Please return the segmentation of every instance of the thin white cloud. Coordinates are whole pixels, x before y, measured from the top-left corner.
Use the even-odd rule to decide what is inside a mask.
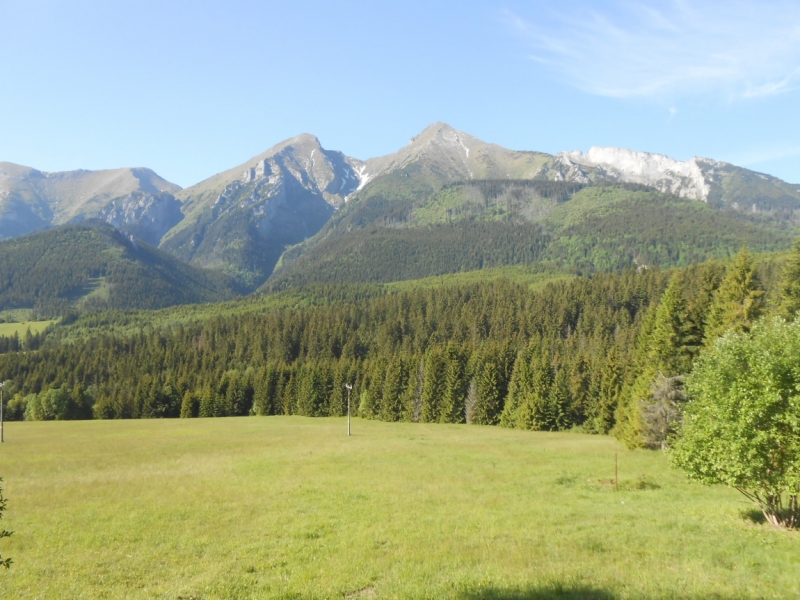
[[[594,94],[613,97],[681,96],[716,92],[740,98],[755,98],[783,93],[800,86],[800,2],[781,0],[731,0],[724,2],[674,0],[635,2],[614,0],[598,8],[586,0],[569,4],[569,13],[563,8],[564,4],[552,2],[549,10],[539,2],[535,16],[506,10],[503,17],[506,26],[528,45],[531,59],[551,70],[569,84]]]

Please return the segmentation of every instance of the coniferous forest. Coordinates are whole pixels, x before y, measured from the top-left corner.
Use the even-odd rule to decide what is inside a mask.
[[[685,375],[705,343],[729,329],[747,330],[760,315],[785,310],[785,298],[792,297],[791,270],[770,259],[754,266],[752,256],[743,250],[729,265],[711,262],[674,270],[632,269],[554,282],[536,291],[506,280],[390,293],[380,287],[313,285],[302,290],[307,302],[262,306],[251,300],[248,308],[223,316],[212,309],[202,318],[128,330],[129,312],[87,313],[71,325],[13,345],[0,358],[0,369],[14,385],[6,414],[11,419],[102,419],[293,414],[311,416],[341,416],[347,411],[346,383],[353,383],[352,410],[359,417],[389,421],[470,423],[540,430],[566,430],[578,427],[587,432],[614,433],[630,446],[658,446],[664,443]],[[84,334],[69,337],[70,328]]]

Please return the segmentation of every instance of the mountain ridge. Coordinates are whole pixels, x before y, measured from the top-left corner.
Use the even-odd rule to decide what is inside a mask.
[[[113,212],[117,215],[115,225],[126,233],[136,233],[151,244],[158,233],[172,227],[182,218],[178,202],[173,195],[180,187],[162,178],[152,170],[143,167],[100,170],[79,170],[60,172],[48,172],[8,162],[0,162],[0,239],[7,239],[55,226],[103,216],[104,211],[109,214]]]
[[[583,151],[563,151],[554,155],[535,151],[508,150],[437,121],[423,130],[395,153],[362,160],[323,147],[316,136],[306,133],[284,140],[250,159],[182,190],[146,168],[48,173],[10,163],[0,163],[0,240],[65,223],[98,218],[197,267],[221,269],[238,278],[245,287],[253,289],[322,240],[370,226],[394,227],[410,218],[420,218],[420,207],[446,187],[460,181],[529,180],[578,183],[583,185],[642,184],[666,194],[703,202],[717,209],[789,223],[800,222],[800,186],[724,162],[697,157],[682,162],[661,154],[599,146]]]

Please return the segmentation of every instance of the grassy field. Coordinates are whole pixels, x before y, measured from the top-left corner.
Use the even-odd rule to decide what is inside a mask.
[[[34,321],[18,322],[0,323],[0,336],[5,336],[9,337],[17,333],[20,337],[24,336],[28,328],[30,328],[32,335],[41,332],[49,326],[57,322],[57,320],[49,320],[47,321]]]
[[[518,266],[504,266],[429,277],[421,279],[400,281],[384,284],[389,291],[404,292],[421,289],[473,284],[503,278],[518,284],[527,286],[534,291],[544,288],[547,284],[559,281],[567,281],[574,278],[572,274],[541,270],[534,267]]]
[[[345,437],[345,419],[310,419],[295,417],[254,417],[224,419],[9,423],[0,453],[0,471],[9,503],[4,526],[16,533],[0,543],[0,553],[15,560],[11,570],[0,573],[0,598],[457,598],[461,599],[764,598],[800,598],[800,535],[781,533],[751,517],[748,505],[733,491],[690,484],[657,452],[625,451],[610,438],[569,433],[534,433],[475,426],[398,424],[354,420],[354,437]],[[615,453],[619,453],[620,491],[612,486]]]

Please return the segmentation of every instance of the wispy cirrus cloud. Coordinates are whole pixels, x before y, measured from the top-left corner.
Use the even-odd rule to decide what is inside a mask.
[[[567,83],[592,94],[619,98],[632,97],[681,96],[712,92],[739,98],[753,98],[780,94],[800,87],[800,2],[784,0],[730,0],[725,2],[702,0],[690,2],[680,0],[632,2],[623,0],[612,0],[599,9],[595,3],[584,1],[569,4],[568,10],[559,3],[538,3],[535,16],[506,9],[502,21],[529,47],[530,58],[553,72]]]

